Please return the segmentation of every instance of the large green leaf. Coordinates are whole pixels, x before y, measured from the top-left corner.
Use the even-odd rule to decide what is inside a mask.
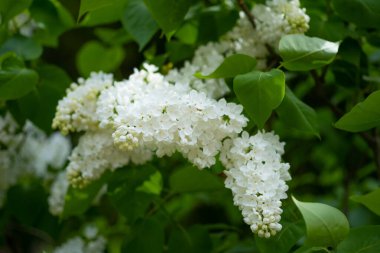
[[[244,74],[253,70],[256,65],[256,59],[250,56],[241,54],[236,54],[230,56],[226,58],[223,62],[216,70],[209,74],[196,73],[195,76],[199,78],[230,78],[234,77],[238,75]]]
[[[126,3],[127,0],[113,0],[108,2],[111,3],[106,5],[102,7],[88,12],[81,21],[80,24],[83,26],[94,26],[108,24],[117,22],[122,18],[124,10]]]
[[[349,231],[349,224],[346,217],[342,212],[335,208],[321,203],[301,202],[297,200],[293,197],[293,200],[300,211],[304,219],[306,225],[307,233],[307,238],[306,245],[310,246],[327,247],[332,247],[334,250],[338,244],[348,235]]]
[[[0,23],[6,23],[12,18],[27,8],[32,2],[32,0],[18,0],[16,1],[12,0],[1,0],[0,3],[0,11],[1,21]]]
[[[43,29],[36,29],[33,33],[33,39],[42,44],[54,47],[58,46],[58,37],[64,32],[75,25],[74,19],[69,11],[57,0],[34,0],[29,10],[33,19],[38,23],[43,24]]]
[[[273,68],[271,71],[267,72],[254,71],[246,74],[236,76],[233,82],[234,91],[240,102],[244,107],[248,114],[257,125],[262,128],[274,109],[280,105],[285,95],[285,76],[283,72]]]
[[[182,169],[177,170],[170,176],[169,183],[172,191],[179,193],[188,192],[208,191],[212,191],[224,189],[223,182],[215,175],[206,170],[200,171],[192,167],[187,167]]]
[[[130,0],[128,2],[121,20],[124,27],[132,37],[136,40],[139,45],[139,49],[142,50],[144,47],[158,30],[158,25],[152,17],[146,6],[142,0]]]
[[[379,225],[375,226],[367,226],[351,229],[349,236],[339,244],[337,249],[337,253],[375,253],[380,252],[380,226]]]
[[[380,90],[372,93],[363,101],[354,106],[351,111],[347,113],[335,123],[335,127],[346,131],[353,132],[358,132],[367,130],[375,127],[380,126],[380,110],[379,112],[380,104]]]
[[[305,233],[303,221],[299,220],[299,221],[291,223],[287,223],[283,224],[283,227],[281,231],[273,237],[269,238],[270,239],[256,237],[257,248],[258,247],[261,253],[274,253],[272,252],[281,253],[288,253],[291,248],[296,244]]]
[[[79,71],[83,76],[87,76],[93,71],[100,71],[111,72],[117,69],[123,60],[125,55],[123,48],[119,46],[107,47],[96,41],[90,41],[83,46],[80,50],[77,56],[77,64]]]
[[[294,71],[306,71],[322,67],[323,66],[332,62],[334,58],[338,51],[339,43],[330,42],[319,38],[311,37],[299,34],[293,34],[291,35],[287,35],[282,37],[280,41],[279,48],[279,53],[283,60],[282,65],[289,70]]]
[[[36,69],[39,75],[39,81],[32,91],[17,101],[18,108],[25,118],[31,120],[34,124],[48,133],[52,131],[51,127],[52,121],[55,115],[55,110],[59,100],[65,95],[65,91],[69,86],[71,82],[70,78],[64,70],[54,65],[42,65]]]
[[[362,27],[379,28],[380,18],[380,1],[376,0],[334,0],[332,1],[335,12],[342,18],[346,20],[354,23],[357,25]]]
[[[25,68],[23,62],[11,54],[7,54],[0,58],[1,63],[0,70],[0,100],[16,99],[21,97],[32,91],[37,83],[38,79],[38,74],[33,70]]]
[[[145,3],[153,17],[161,28],[162,28],[167,37],[171,37],[175,31],[182,23],[188,10],[192,3],[192,0],[144,0]]]
[[[97,10],[108,6],[113,4],[118,1],[116,0],[81,0],[78,19],[84,15],[85,13]]]
[[[331,251],[327,249],[329,248],[323,247],[318,247],[306,246],[302,246],[302,247],[291,253],[331,253]]]
[[[369,193],[365,195],[359,196],[352,196],[351,199],[352,200],[356,202],[360,203],[364,205],[373,212],[380,216],[380,188],[376,190]]]
[[[28,38],[18,35],[15,36],[10,38],[6,41],[4,43],[0,48],[0,54],[2,54],[9,51],[13,51],[14,52],[19,56],[26,60],[30,60],[37,59],[42,53],[42,47],[32,39]]]
[[[280,106],[275,110],[284,124],[298,131],[303,132],[308,134],[312,134],[319,137],[318,121],[317,116],[313,108],[309,106],[296,97],[290,89],[290,88],[286,87],[285,96]]]

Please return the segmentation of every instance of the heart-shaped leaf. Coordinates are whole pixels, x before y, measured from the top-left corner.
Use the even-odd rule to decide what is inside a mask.
[[[353,132],[357,132],[364,131],[370,129],[374,127],[380,126],[380,110],[379,112],[380,104],[380,90],[372,93],[363,101],[354,106],[351,111],[347,113],[335,123],[335,127],[346,131]]]
[[[196,73],[195,76],[199,78],[230,78],[234,77],[238,75],[244,74],[253,70],[253,69],[256,65],[256,59],[250,56],[241,54],[236,54],[230,56],[226,58],[223,62],[216,70],[211,73],[207,75],[203,75],[202,73]]]
[[[338,244],[344,239],[346,238],[349,232],[349,224],[347,219],[343,213],[337,209],[328,205],[319,203],[303,202],[299,201],[293,197],[293,200],[300,211],[305,221],[307,232],[307,239],[305,244],[309,246],[332,247],[334,250]]]
[[[236,76],[233,82],[234,91],[240,102],[248,114],[259,128],[263,128],[265,123],[271,115],[272,111],[280,105],[285,95],[285,76],[283,72],[277,69],[273,69],[268,72],[255,71],[245,74]]]
[[[332,62],[334,58],[338,51],[339,43],[330,42],[319,38],[311,37],[299,34],[294,34],[288,35],[282,37],[279,44],[279,53],[283,60],[282,65],[287,69],[293,71],[306,71],[322,67],[323,66]]]

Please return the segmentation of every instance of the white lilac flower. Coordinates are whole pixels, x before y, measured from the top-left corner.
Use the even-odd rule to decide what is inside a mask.
[[[256,5],[252,12],[255,17],[256,30],[257,30],[259,38],[272,47],[277,49],[278,43],[282,36],[287,34],[302,33],[306,32],[310,26],[308,24],[310,19],[304,8],[300,8],[299,0],[271,0],[266,2],[266,5]]]
[[[22,130],[8,112],[4,117],[0,117],[0,204],[4,199],[8,188],[16,183],[19,178],[25,175],[32,176],[45,179],[52,175],[47,169],[49,166],[55,169],[59,169],[64,165],[71,148],[68,139],[57,133],[54,134],[49,137],[29,121],[25,125]]]
[[[48,198],[49,209],[50,213],[57,216],[61,214],[62,213],[64,208],[65,198],[69,185],[69,183],[67,179],[67,176],[65,171],[63,171],[56,176],[54,181],[51,186],[50,193],[49,197]]]
[[[27,170],[32,174],[38,177],[42,178],[47,176],[49,166],[55,169],[60,169],[64,164],[71,150],[71,146],[69,140],[65,137],[58,133],[55,133],[48,137],[43,131],[34,126],[31,122],[27,121],[24,127],[23,132],[25,136],[23,142],[20,152],[20,156],[26,161],[27,165]]]
[[[24,166],[22,160],[18,158],[19,149],[21,144],[23,140],[23,134],[19,132],[19,126],[8,112],[5,116],[0,116],[0,206],[2,206],[8,188],[16,183],[18,177],[22,174]]]
[[[183,67],[179,69],[172,69],[165,78],[170,82],[175,83],[183,83],[193,89],[206,93],[208,97],[217,98],[223,97],[230,90],[223,79],[199,79],[193,75],[197,72],[204,74],[209,74],[214,70],[223,62],[225,57],[237,53],[249,55],[257,59],[257,69],[264,69],[266,66],[266,59],[270,53],[267,47],[269,46],[276,50],[279,41],[283,35],[295,33],[305,33],[308,29],[309,17],[305,14],[305,9],[301,8],[298,0],[267,0],[266,5],[258,4],[255,5],[251,12],[255,19],[256,28],[254,29],[244,13],[240,11],[240,17],[232,30],[225,35],[217,42],[211,42],[205,45],[200,46],[195,52],[193,59],[185,62]]]
[[[99,130],[97,131],[88,131],[80,138],[79,143],[74,149],[69,158],[69,163],[66,169],[69,182],[75,187],[83,187],[92,181],[97,179],[107,170],[115,170],[115,169],[126,165],[131,161],[135,164],[140,164],[144,163],[152,158],[152,155],[150,151],[139,148],[129,151],[121,151],[113,144],[112,133],[110,130]]]
[[[44,28],[44,24],[40,23],[38,23],[33,19],[28,11],[24,11],[16,16],[11,20],[9,21],[8,25],[8,29],[13,32],[17,32],[22,35],[26,37],[32,37],[33,34],[36,29],[40,28]]]
[[[53,253],[101,253],[105,252],[106,246],[106,240],[103,236],[99,235],[97,227],[91,226],[86,226],[83,237],[79,236],[74,237],[70,239],[60,246],[53,250]]]
[[[115,129],[112,136],[117,147],[122,150],[133,150],[139,147],[153,151],[159,157],[172,155],[175,151],[179,152],[191,162],[200,168],[209,167],[215,163],[215,156],[220,152],[223,139],[236,136],[245,127],[247,120],[242,114],[242,106],[227,102],[223,99],[218,101],[209,98],[203,93],[192,90],[184,89],[182,85],[173,85],[166,81],[163,76],[155,72],[157,68],[145,64],[145,70],[137,71],[127,80],[123,82],[115,83],[115,86],[104,91],[99,98],[97,114],[100,118],[102,127],[111,126]]]
[[[209,42],[208,44],[200,46],[195,52],[194,56],[190,63],[188,60],[181,69],[173,69],[167,74],[166,78],[169,82],[176,83],[180,83],[188,86],[198,91],[204,92],[208,96],[214,98],[219,98],[223,96],[230,91],[230,90],[223,79],[199,79],[194,76],[195,73],[199,72],[205,75],[209,74],[213,71],[224,61],[225,55],[228,49],[224,43],[219,43]]]
[[[96,130],[98,126],[97,117],[95,113],[96,109],[96,102],[100,92],[108,87],[112,86],[113,80],[112,74],[105,74],[101,72],[99,73],[92,73],[88,79],[79,78],[78,83],[73,83],[67,91],[67,95],[63,99],[59,101],[55,117],[53,121],[53,128],[57,128],[61,130],[62,133],[66,134],[70,132],[77,131]]]
[[[289,164],[281,162],[281,156],[284,151],[284,143],[279,142],[279,137],[271,133],[260,133],[250,137],[247,132],[243,132],[242,137],[225,140],[223,150],[220,158],[226,169],[225,173],[227,177],[225,181],[225,186],[231,190],[233,194],[234,203],[241,211],[245,221],[250,227],[252,231],[262,237],[268,238],[281,230],[280,220],[282,211],[281,206],[281,200],[287,198],[286,192],[288,188],[285,182],[291,179],[289,172]]]

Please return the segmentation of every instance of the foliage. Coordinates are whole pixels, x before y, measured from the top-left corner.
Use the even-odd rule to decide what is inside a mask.
[[[53,182],[63,168],[48,167],[48,176],[40,178],[27,171],[7,188],[3,184],[11,174],[3,171],[6,146],[1,139],[6,133],[0,132],[0,202],[5,199],[0,209],[0,252],[51,252],[74,236],[79,236],[88,243],[90,239],[83,236],[87,224],[92,224],[106,240],[105,252],[178,253],[216,253],[323,252],[349,253],[354,252],[373,253],[380,252],[380,90],[380,0],[328,0],[300,1],[310,19],[308,32],[296,30],[282,35],[275,44],[266,43],[251,55],[248,47],[241,51],[223,51],[221,62],[213,62],[218,56],[204,60],[207,64],[193,68],[197,63],[197,50],[203,46],[213,55],[212,48],[229,46],[229,31],[244,33],[236,28],[243,21],[250,25],[247,33],[264,40],[264,35],[253,31],[260,28],[260,21],[248,10],[266,1],[191,0],[0,0],[0,117],[4,119],[9,111],[19,125],[18,134],[30,121],[48,135],[55,131],[51,127],[58,103],[64,98],[72,80],[89,77],[94,70],[113,73],[116,80],[126,79],[146,62],[155,65],[163,75],[189,67],[192,73],[178,72],[185,80],[193,78],[206,86],[223,83],[227,85],[229,94],[216,85],[217,94],[223,94],[224,100],[242,105],[249,122],[244,130],[251,135],[264,131],[275,131],[285,143],[284,161],[290,163],[289,197],[283,203],[282,230],[268,235],[255,236],[244,221],[239,209],[234,205],[232,192],[224,187],[226,169],[219,160],[209,168],[198,170],[178,153],[162,158],[155,157],[143,165],[129,165],[108,171],[82,189],[70,186],[64,198],[64,207],[59,217],[51,215],[47,203]],[[68,135],[74,148],[80,142],[81,132]],[[0,130],[4,127],[0,118]],[[91,97],[100,97],[98,92]]]

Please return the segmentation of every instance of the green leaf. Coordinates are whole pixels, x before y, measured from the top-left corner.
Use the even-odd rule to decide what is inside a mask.
[[[37,126],[42,129],[47,133],[52,131],[51,127],[52,121],[55,115],[55,110],[59,100],[65,95],[65,91],[69,86],[71,82],[70,78],[64,70],[54,65],[41,65],[36,70],[39,75],[39,81],[32,91],[17,101],[17,105],[24,117],[29,119]]]
[[[135,224],[132,228],[132,234],[131,238],[127,239],[122,251],[124,253],[132,252],[145,253],[162,253],[164,249],[165,236],[164,232],[164,228],[163,224],[156,219],[152,218],[148,218],[141,221]]]
[[[332,41],[338,41],[343,40],[348,32],[346,28],[343,20],[338,17],[334,16],[327,16],[324,11],[315,11],[313,12],[308,10],[308,14],[310,17],[310,24],[309,22],[310,28],[306,34],[307,36],[316,37],[327,40]]]
[[[142,50],[151,39],[158,30],[158,25],[152,17],[146,6],[142,0],[130,0],[128,2],[121,20],[124,28],[137,42],[139,45],[139,49]]]
[[[208,8],[201,12],[198,19],[199,19],[197,42],[203,44],[207,43],[210,41],[217,41],[223,35],[234,27],[239,16],[239,12],[234,8],[232,9],[214,5],[214,6]]]
[[[354,23],[360,27],[379,28],[378,24],[380,23],[380,2],[377,0],[334,0],[332,1],[335,12],[342,18],[346,20]]]
[[[359,132],[368,130],[375,127],[380,126],[380,110],[379,112],[380,104],[380,90],[372,93],[362,102],[359,103],[352,108],[352,110],[344,115],[335,123],[335,127],[339,129],[351,132]]]
[[[302,247],[293,252],[294,253],[330,253],[332,252],[325,247],[314,247],[306,246],[302,246]]]
[[[196,77],[205,79],[208,78],[231,78],[236,76],[239,75],[247,73],[253,70],[256,65],[256,59],[247,55],[241,54],[236,54],[230,56],[226,58],[225,59],[221,65],[214,71],[211,74],[205,75],[199,72],[195,74]]]
[[[1,19],[0,23],[6,23],[15,16],[20,13],[24,10],[28,8],[32,2],[32,0],[16,0],[18,1],[10,0],[1,0],[0,3],[0,13]]]
[[[151,175],[149,179],[144,182],[141,186],[137,188],[137,191],[145,192],[151,194],[160,195],[161,192],[163,187],[163,182],[161,173],[158,171],[155,172],[155,173]]]
[[[177,252],[186,253],[207,253],[212,252],[212,242],[208,230],[201,226],[197,225],[187,230],[181,229],[173,229],[169,239],[168,248],[168,253],[179,253]]]
[[[176,30],[182,23],[188,10],[192,3],[192,0],[144,0],[145,3],[153,17],[158,24],[163,30],[167,37],[169,38],[173,35]]]
[[[373,212],[380,216],[380,188],[378,188],[378,189],[369,193],[365,195],[359,196],[352,196],[350,199],[356,202],[360,203],[364,205]]]
[[[286,90],[284,98],[280,106],[275,110],[279,116],[281,121],[286,125],[298,131],[317,136],[319,138],[318,120],[315,112],[313,108],[304,103],[294,95],[290,88],[286,87]]]
[[[122,168],[115,171],[112,175],[108,183],[108,194],[113,205],[119,212],[122,215],[127,218],[130,223],[132,223],[138,219],[144,217],[144,215],[151,202],[157,197],[157,195],[145,190],[144,184],[150,181],[152,177],[157,172],[154,167],[148,166],[140,166],[142,167]]]
[[[82,17],[85,13],[97,10],[113,4],[117,1],[113,0],[81,0],[80,6],[79,15],[78,19]]]
[[[348,235],[349,231],[349,224],[346,217],[342,212],[335,208],[321,203],[301,202],[293,197],[293,200],[300,211],[304,219],[306,225],[307,233],[307,240],[305,244],[309,246],[313,246],[330,247],[334,248]]]
[[[225,188],[222,182],[218,177],[206,170],[201,171],[196,169],[193,167],[187,167],[182,169],[176,170],[170,177],[169,181],[170,187],[173,191],[178,193],[189,192],[211,191],[215,191],[220,190]]]
[[[112,0],[109,5],[106,5],[100,8],[91,11],[86,14],[80,23],[83,26],[94,26],[108,24],[117,22],[122,18],[124,10],[126,4],[126,0]]]
[[[42,47],[32,39],[28,38],[18,35],[15,36],[10,38],[6,41],[4,43],[0,48],[0,54],[11,51],[15,52],[18,56],[22,57],[25,60],[31,60],[36,59],[41,56],[42,52]]]
[[[64,209],[60,217],[64,219],[71,216],[79,216],[85,213],[89,209],[95,198],[101,189],[105,184],[110,176],[110,172],[106,172],[101,178],[93,182],[85,187],[80,189],[78,188],[74,188],[70,186],[66,195],[65,200]]]
[[[338,51],[339,43],[330,42],[319,38],[311,37],[299,34],[294,34],[290,35],[286,35],[281,38],[279,46],[279,53],[283,60],[282,65],[289,70],[294,71],[306,71],[322,67],[323,66],[332,62],[334,58]]]
[[[285,95],[285,76],[283,72],[273,68],[271,71],[267,72],[254,71],[243,75],[236,76],[233,82],[233,87],[237,97],[242,105],[254,122],[259,128],[263,128],[265,123],[271,115],[272,111],[280,105]]]
[[[175,64],[176,63],[186,60],[191,59],[192,56],[193,58],[194,52],[194,47],[187,44],[181,43],[183,42],[175,41],[173,40],[166,43],[166,50],[170,61]]]
[[[350,233],[346,239],[339,244],[337,249],[337,253],[375,253],[380,252],[380,226],[378,225],[376,226],[367,226],[351,229]]]
[[[0,70],[0,99],[5,100],[16,99],[21,97],[32,91],[37,83],[38,79],[38,74],[34,71],[30,69],[25,68],[23,62],[11,54],[9,53],[0,58],[1,63]]]
[[[130,34],[128,34],[126,30],[122,28],[117,29],[105,28],[100,28],[95,28],[94,32],[97,37],[104,42],[110,45],[122,45],[129,42],[133,40]]]
[[[283,224],[283,227],[281,231],[273,237],[267,239],[265,238],[255,237],[256,244],[261,253],[274,253],[272,252],[281,253],[288,253],[290,250],[299,240],[305,233],[303,221],[299,220],[299,221],[291,223],[287,223]]]
[[[77,64],[79,71],[83,76],[87,76],[93,71],[98,71],[111,72],[117,69],[123,61],[125,54],[122,47],[118,46],[108,47],[103,46],[102,44],[96,41],[90,41],[83,46],[78,53],[77,58]]]
[[[75,22],[70,12],[57,0],[34,0],[29,10],[34,20],[38,23],[43,23],[43,29],[36,29],[33,33],[33,37],[38,43],[49,46],[54,47],[58,46],[58,37],[63,33],[70,28],[74,26]]]

